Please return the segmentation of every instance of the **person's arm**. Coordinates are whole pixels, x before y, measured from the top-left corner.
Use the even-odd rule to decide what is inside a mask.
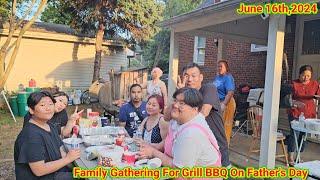
[[[157,157],[157,158],[161,159],[162,163],[162,166],[169,167],[173,168],[174,167],[173,163],[173,159],[165,154],[161,152],[160,151],[155,149],[152,154],[153,157]]]
[[[152,146],[158,150],[162,152],[164,151],[164,145],[165,139],[164,139],[159,143],[152,143],[151,146]]]
[[[172,119],[171,116],[172,107],[171,104],[169,105],[166,107],[165,106],[164,113],[164,120],[166,121],[170,121]]]
[[[60,153],[62,158],[66,157],[67,153],[65,151],[64,147],[62,145],[60,148]]]
[[[225,105],[227,105],[229,103],[234,94],[234,91],[228,91],[226,96],[225,97],[224,101],[221,102]]]
[[[144,126],[148,118],[147,116],[145,119],[144,117],[144,119],[139,126],[138,129],[142,131],[144,128]]]
[[[78,107],[77,105],[74,112],[72,115],[71,115],[69,120],[68,120],[66,125],[61,127],[61,133],[63,137],[70,137],[72,130],[72,128],[76,125],[76,121],[80,119],[81,118],[80,114],[83,113],[84,109],[78,112],[77,113]]]
[[[201,113],[206,117],[208,116],[212,108],[212,105],[208,104],[203,104],[203,105],[200,112]]]
[[[49,162],[45,162],[44,160],[35,162],[30,162],[29,164],[30,168],[35,175],[37,176],[41,176],[49,174],[57,171],[68,164],[72,162],[80,157],[80,150],[78,150],[72,149],[74,150],[70,150],[67,155],[63,158],[58,160]],[[33,152],[36,153],[38,152]]]
[[[224,85],[227,91],[227,93],[225,97],[224,101],[221,102],[225,105],[227,105],[229,103],[234,94],[235,86],[234,80],[231,74],[227,74],[229,75],[226,75],[226,81]]]
[[[163,117],[161,117],[159,123],[159,125],[161,137],[163,140],[165,139],[168,133],[169,123],[165,121]]]
[[[168,97],[167,88],[164,82],[161,81],[161,86],[160,87],[164,102],[164,107],[168,106],[167,105],[167,99]]]
[[[147,87],[148,82],[143,82],[145,83],[141,84],[141,88],[144,89],[148,88]]]
[[[147,158],[156,157],[162,160],[162,166],[166,166],[173,167],[172,160],[172,158],[163,153],[152,146],[146,143],[142,143],[140,147],[140,152],[138,154],[140,155],[140,159],[141,158],[149,157]]]
[[[120,107],[119,114],[119,126],[124,127],[125,127],[127,120],[126,112],[125,107],[125,105],[124,105]]]
[[[203,97],[203,105],[200,112],[206,117],[207,117],[212,109],[212,108],[220,112],[220,101],[218,97],[217,88],[212,84],[205,84],[200,90]]]

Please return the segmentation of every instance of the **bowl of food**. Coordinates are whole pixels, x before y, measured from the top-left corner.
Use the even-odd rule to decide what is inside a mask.
[[[99,149],[98,152],[98,164],[102,166],[108,167],[112,167],[118,165],[116,164],[121,163],[122,158],[124,151],[123,147],[112,145],[104,148]]]

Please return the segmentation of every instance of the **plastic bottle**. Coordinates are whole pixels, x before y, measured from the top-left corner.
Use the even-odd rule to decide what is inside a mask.
[[[299,121],[300,127],[303,127],[304,129],[305,123],[305,117],[303,112],[301,112],[301,114],[299,116]]]
[[[115,123],[114,116],[111,116],[110,125],[111,126],[115,126]]]
[[[305,119],[304,113],[302,111],[301,114],[299,116],[299,121],[304,121]]]

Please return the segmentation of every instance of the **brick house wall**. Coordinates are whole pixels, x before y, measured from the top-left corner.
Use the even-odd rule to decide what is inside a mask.
[[[247,83],[252,86],[257,87],[263,87],[265,82],[266,61],[267,53],[265,52],[251,52],[251,44],[233,40],[228,40],[224,39],[223,42],[224,43],[225,59],[229,62],[230,70],[234,77],[237,88],[240,84]],[[218,48],[214,43],[214,39],[220,38],[214,35],[213,36],[207,37],[206,41],[205,62],[201,69],[204,75],[204,83],[212,81],[213,77],[216,75],[217,69],[217,58]],[[179,74],[181,74],[183,66],[193,61],[194,47],[194,37],[187,34],[179,34],[178,38],[179,46]],[[289,70],[289,79],[291,79],[292,73],[293,61],[293,57],[295,37],[295,28],[296,16],[291,16],[287,18],[286,24],[290,24],[291,28],[291,33],[285,33],[285,39],[284,48],[288,55]],[[285,66],[283,63],[283,72],[282,74],[284,80],[285,78]]]

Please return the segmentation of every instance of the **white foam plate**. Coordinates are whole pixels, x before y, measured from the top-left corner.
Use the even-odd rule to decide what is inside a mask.
[[[104,148],[108,146],[89,146],[91,147],[87,147],[85,150],[85,152],[90,153],[97,153],[98,151],[99,150]]]
[[[63,142],[70,145],[74,143],[79,143],[79,144],[83,142],[81,138],[65,138],[67,139],[63,139]]]
[[[161,159],[157,158],[155,158],[148,160],[148,163],[147,163],[150,168],[157,168],[161,167],[162,162]]]
[[[141,159],[143,160],[136,161],[135,164],[137,166],[141,166],[145,164],[145,166],[148,162],[148,159]]]

